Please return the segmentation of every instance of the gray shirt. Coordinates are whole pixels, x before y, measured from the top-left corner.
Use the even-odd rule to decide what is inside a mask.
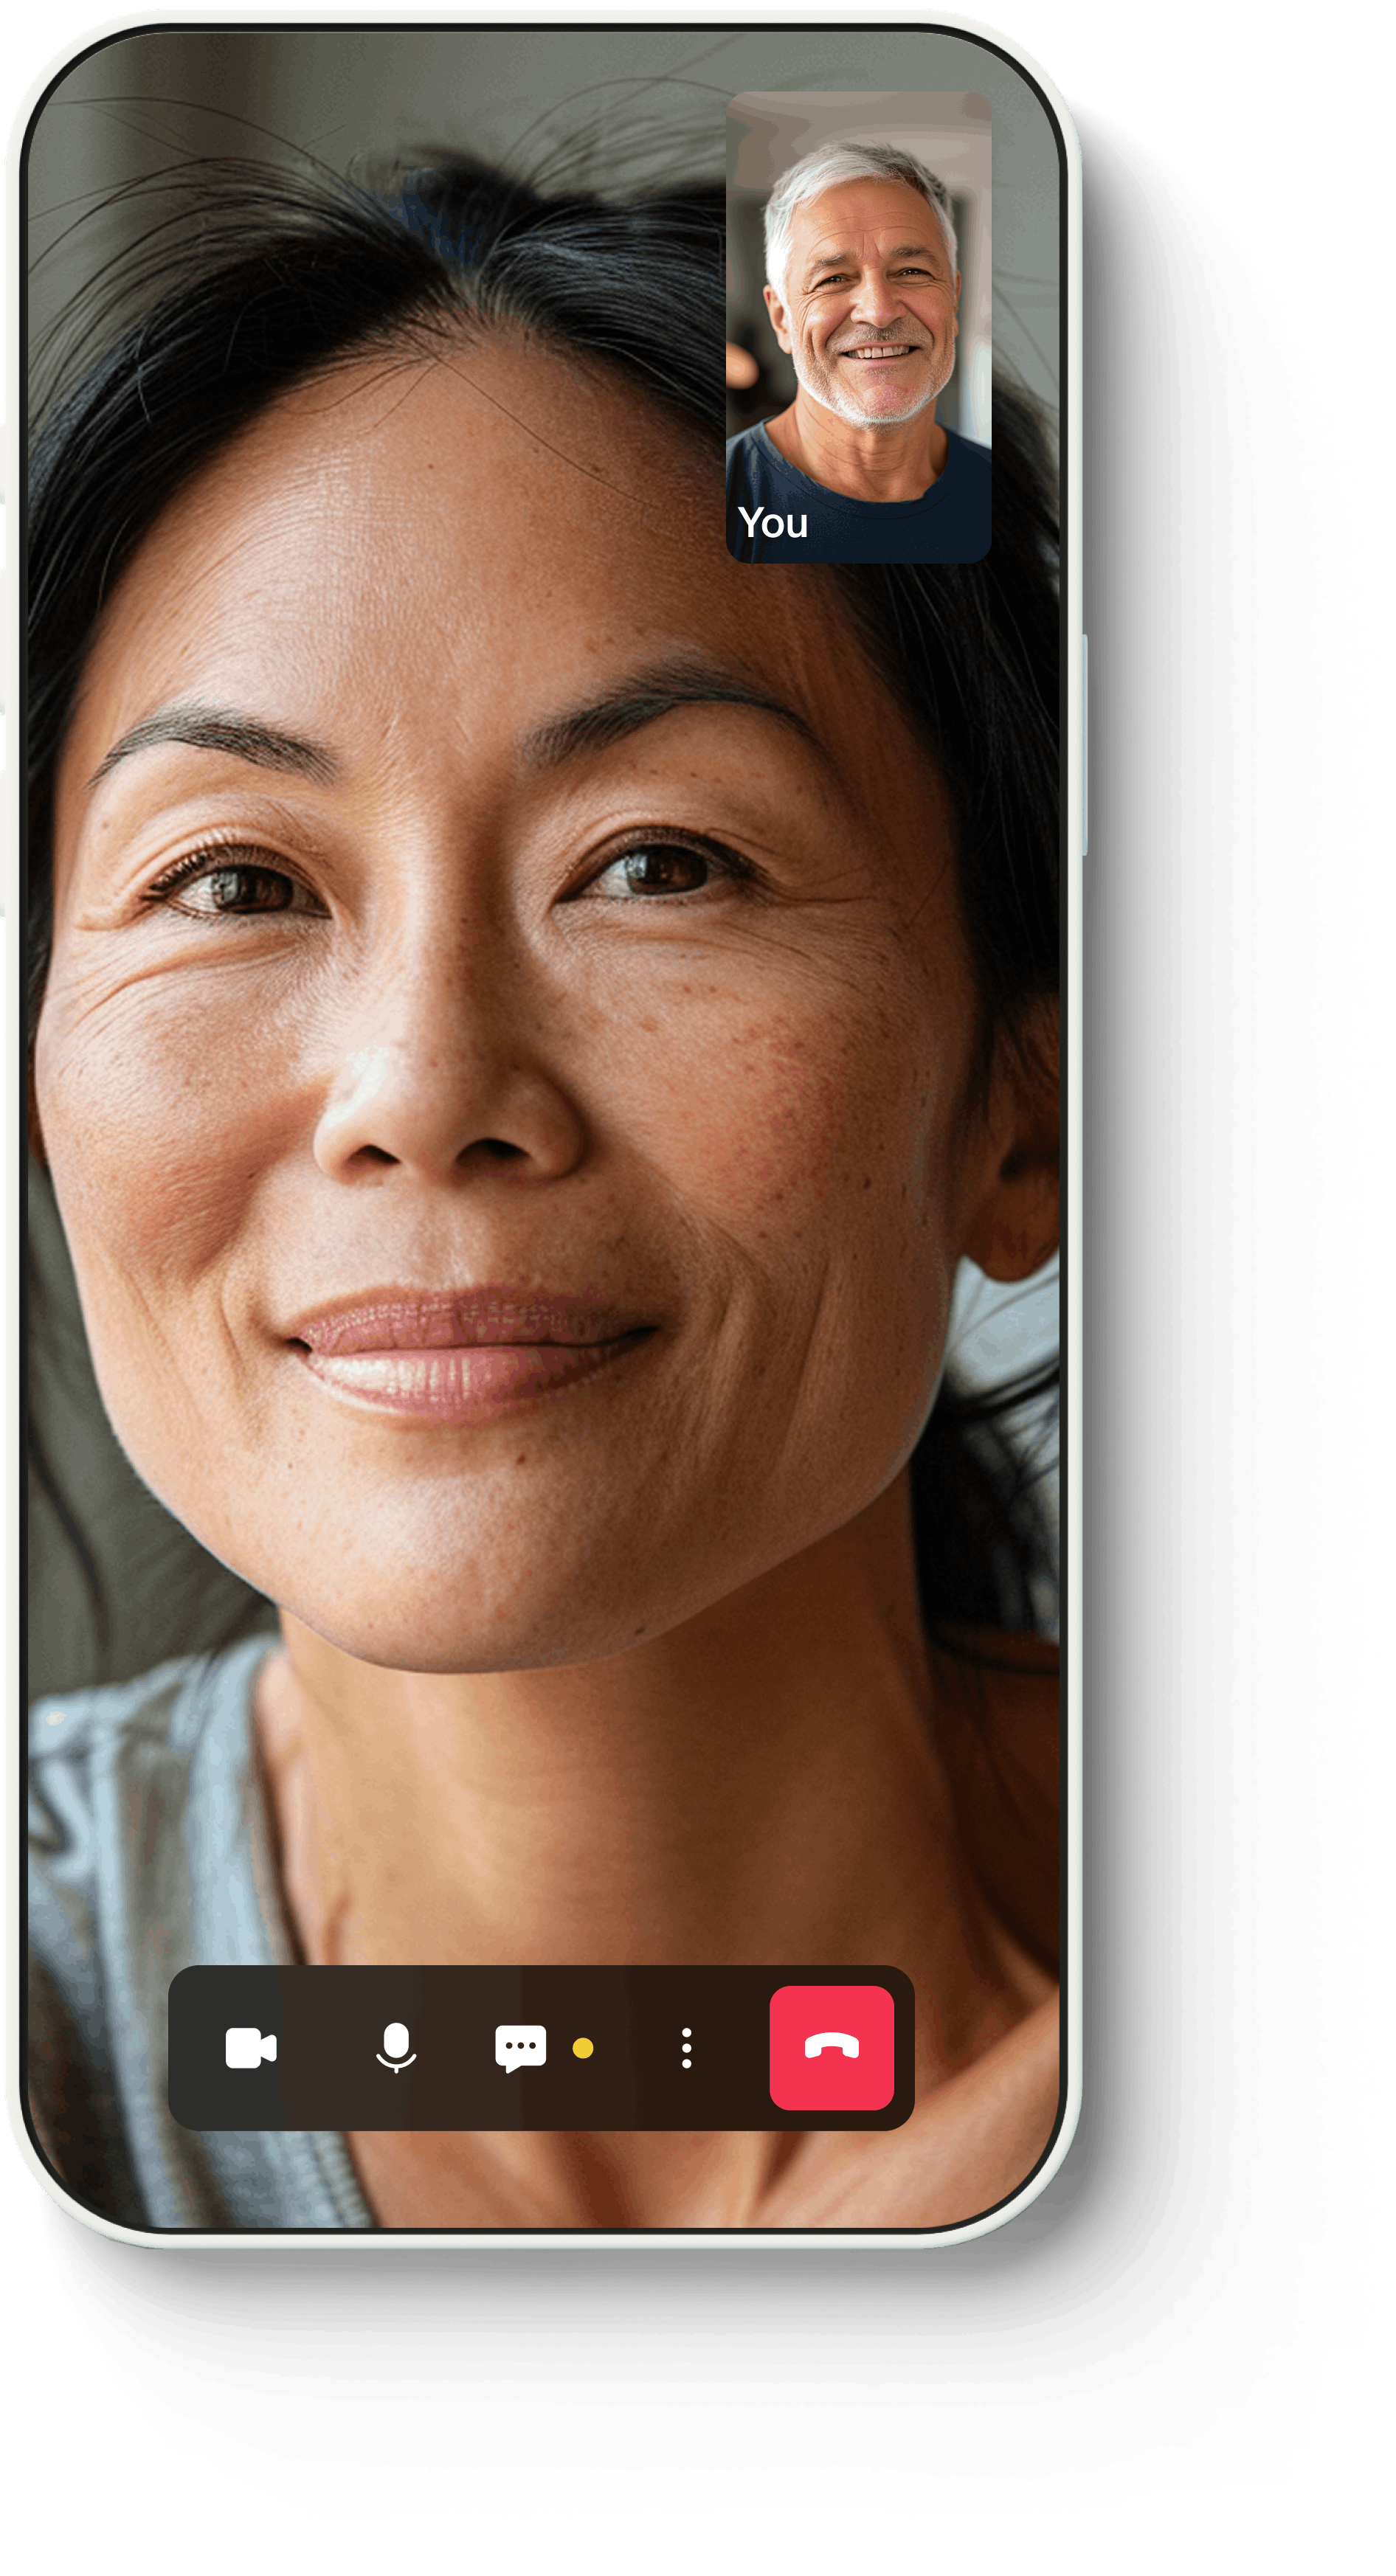
[[[114,2221],[152,2230],[333,2229],[373,2227],[343,2136],[333,2133],[203,2133],[179,2127],[166,2102],[168,1984],[188,1964],[293,1965],[295,1953],[280,1898],[254,1754],[251,1714],[255,1676],[274,1643],[263,1635],[215,1656],[171,1662],[133,1683],[40,1700],[31,1714],[28,2063],[34,2127],[48,2159],[73,2197]]]

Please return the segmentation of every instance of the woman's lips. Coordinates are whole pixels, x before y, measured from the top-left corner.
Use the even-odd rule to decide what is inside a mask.
[[[314,1356],[340,1356],[373,1352],[438,1350],[489,1345],[592,1345],[636,1331],[644,1320],[595,1298],[492,1285],[456,1291],[424,1293],[393,1289],[338,1303],[294,1321],[286,1337],[303,1342]]]
[[[374,1408],[447,1422],[474,1422],[500,1416],[526,1401],[552,1392],[596,1372],[631,1349],[646,1336],[639,1334],[586,1346],[533,1345],[457,1347],[307,1356],[306,1366],[323,1384]]]
[[[391,1293],[300,1320],[286,1338],[303,1351],[305,1367],[327,1388],[371,1408],[446,1422],[471,1422],[494,1418],[592,1375],[633,1350],[657,1329],[588,1299],[488,1288],[423,1298]]]

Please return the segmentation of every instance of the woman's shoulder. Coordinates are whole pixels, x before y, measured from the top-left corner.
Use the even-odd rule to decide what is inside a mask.
[[[246,1713],[255,1676],[273,1641],[265,1637],[244,1640],[223,1652],[172,1659],[129,1681],[88,1686],[44,1695],[30,1706],[29,1717],[29,1760],[46,1774],[65,1769],[77,1770],[143,1744],[187,1751],[203,1732],[213,1714]]]
[[[233,1852],[248,1836],[251,1690],[271,1640],[257,1637],[216,1655],[175,1659],[134,1680],[46,1696],[31,1708],[29,1734],[29,1914],[31,1938],[56,1961],[101,1949],[105,1927],[121,1924],[123,1947],[133,1924],[174,1899],[174,1888],[190,1877],[189,1850]]]

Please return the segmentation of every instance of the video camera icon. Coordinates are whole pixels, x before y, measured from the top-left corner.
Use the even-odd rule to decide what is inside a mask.
[[[225,2029],[225,2066],[230,2069],[256,2068],[261,2062],[276,2062],[278,2045],[275,2034],[264,2036],[258,2028],[237,2027]]]

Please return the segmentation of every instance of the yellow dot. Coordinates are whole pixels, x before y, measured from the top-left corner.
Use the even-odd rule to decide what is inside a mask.
[[[588,2037],[578,2037],[573,2044],[573,2054],[580,2059],[589,2058],[593,2053],[593,2043]]]

